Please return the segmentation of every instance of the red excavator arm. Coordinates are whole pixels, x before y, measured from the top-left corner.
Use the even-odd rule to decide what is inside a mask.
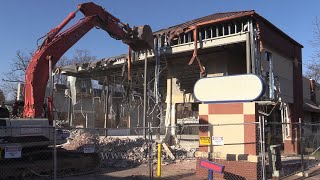
[[[120,22],[120,20],[116,18],[101,7],[93,3],[85,3],[78,5],[78,9],[74,12],[70,13],[68,17],[58,26],[50,31],[47,35],[43,43],[34,54],[26,70],[25,81],[24,109],[23,113],[24,117],[33,118],[37,118],[42,117],[44,100],[46,88],[49,77],[49,61],[51,61],[52,69],[63,54],[70,48],[89,31],[94,27],[98,27],[108,32],[110,36],[118,40],[120,40],[129,45],[131,49],[135,51],[147,49],[151,49],[153,46],[153,38],[151,28],[147,25],[140,27],[131,28],[127,25]],[[77,23],[64,31],[60,33],[60,32],[70,20],[74,18],[76,13],[80,10],[86,17]]]

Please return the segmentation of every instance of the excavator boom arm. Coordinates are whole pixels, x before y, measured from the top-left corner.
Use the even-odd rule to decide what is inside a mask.
[[[146,26],[131,29],[128,25],[125,25],[101,7],[93,3],[86,3],[78,5],[78,9],[86,16],[81,21],[60,33],[62,29],[69,21],[75,17],[75,12],[71,13],[60,25],[50,31],[43,43],[34,54],[27,68],[25,78],[25,89],[24,100],[25,98],[23,116],[30,118],[38,118],[43,116],[43,106],[46,88],[49,77],[49,59],[51,62],[51,67],[54,67],[64,53],[69,49],[89,31],[94,27],[97,26],[106,31],[113,37],[122,41],[130,46],[134,50],[152,49],[153,40],[152,33],[150,26],[144,25]]]
[[[58,35],[48,43],[44,42],[40,49],[35,52],[27,68],[25,77],[24,110],[23,114],[25,118],[26,117],[35,118],[42,117],[44,100],[47,84],[49,77],[49,56],[53,67],[57,63],[61,56],[89,31],[94,27],[94,22],[93,24],[94,17],[86,17],[86,18],[64,32]]]

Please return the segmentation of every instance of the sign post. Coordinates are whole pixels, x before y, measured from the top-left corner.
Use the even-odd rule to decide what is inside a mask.
[[[213,180],[213,170],[209,170],[208,174],[208,178],[209,180]]]
[[[224,172],[224,166],[216,164],[212,162],[205,160],[201,160],[200,162],[200,166],[204,168],[208,169],[208,178],[209,180],[213,180],[213,172],[217,172],[221,174]]]

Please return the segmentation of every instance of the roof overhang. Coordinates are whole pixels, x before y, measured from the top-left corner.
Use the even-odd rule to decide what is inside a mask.
[[[304,111],[318,113],[320,113],[320,107],[316,104],[309,100],[305,100],[304,105],[303,103],[303,107]]]

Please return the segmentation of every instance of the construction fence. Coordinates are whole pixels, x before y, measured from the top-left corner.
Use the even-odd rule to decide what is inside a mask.
[[[277,123],[255,122],[253,123],[218,124],[186,124],[168,127],[126,128],[106,129],[63,127],[46,127],[0,128],[1,134],[0,146],[1,150],[0,158],[0,179],[57,179],[61,180],[84,179],[150,179],[160,176],[164,179],[181,179],[185,178],[200,179],[208,179],[209,170],[201,164],[208,161],[224,168],[222,173],[214,172],[213,177],[217,179],[268,179],[273,177],[284,178],[298,172],[304,172],[319,163],[320,155],[320,137],[317,133],[320,129],[320,124],[294,123]],[[290,124],[297,132],[297,139],[301,153],[297,155],[285,154],[282,142],[287,138],[283,133]],[[21,139],[13,137],[4,137],[7,132],[24,134],[28,134]],[[49,133],[48,137],[35,135],[44,132]],[[243,133],[250,131],[250,135]]]
[[[312,176],[312,174],[307,174],[313,171],[311,170],[320,163],[320,123],[308,123],[310,122],[304,123],[303,121],[299,123],[285,124],[287,123],[281,123],[280,126],[286,126],[284,127],[292,126],[292,131],[295,131],[295,133],[292,133],[292,137],[291,142],[294,137],[297,144],[296,149],[297,147],[298,154],[292,154],[283,152],[283,148],[280,143],[279,147],[281,156],[280,176],[284,179],[289,176],[295,174],[299,174],[302,176]],[[286,139],[285,134],[283,139]],[[287,129],[283,128],[285,130]],[[279,161],[280,163],[280,158]]]
[[[236,124],[220,126],[206,125],[185,125],[160,128],[128,128],[106,129],[63,127],[65,128],[41,127],[36,127],[10,128],[4,127],[0,130],[3,134],[24,135],[23,139],[1,136],[1,158],[0,179],[58,179],[65,180],[74,178],[79,179],[109,179],[125,178],[128,179],[149,179],[160,175],[166,179],[178,179],[196,176],[196,172],[203,173],[199,178],[207,179],[206,169],[199,170],[199,159],[207,159],[212,149],[211,144],[200,145],[200,138],[204,132],[209,133],[205,136],[218,135],[222,130],[235,137],[239,136],[243,131],[244,126],[257,126],[257,124]],[[219,148],[225,147],[231,152],[244,147],[243,143],[238,143],[236,138],[232,140],[225,140],[224,145],[220,145]],[[222,153],[223,149],[213,148],[214,152],[210,156],[214,155],[212,161],[223,164],[225,159],[226,153]],[[254,141],[253,144],[259,143]]]

